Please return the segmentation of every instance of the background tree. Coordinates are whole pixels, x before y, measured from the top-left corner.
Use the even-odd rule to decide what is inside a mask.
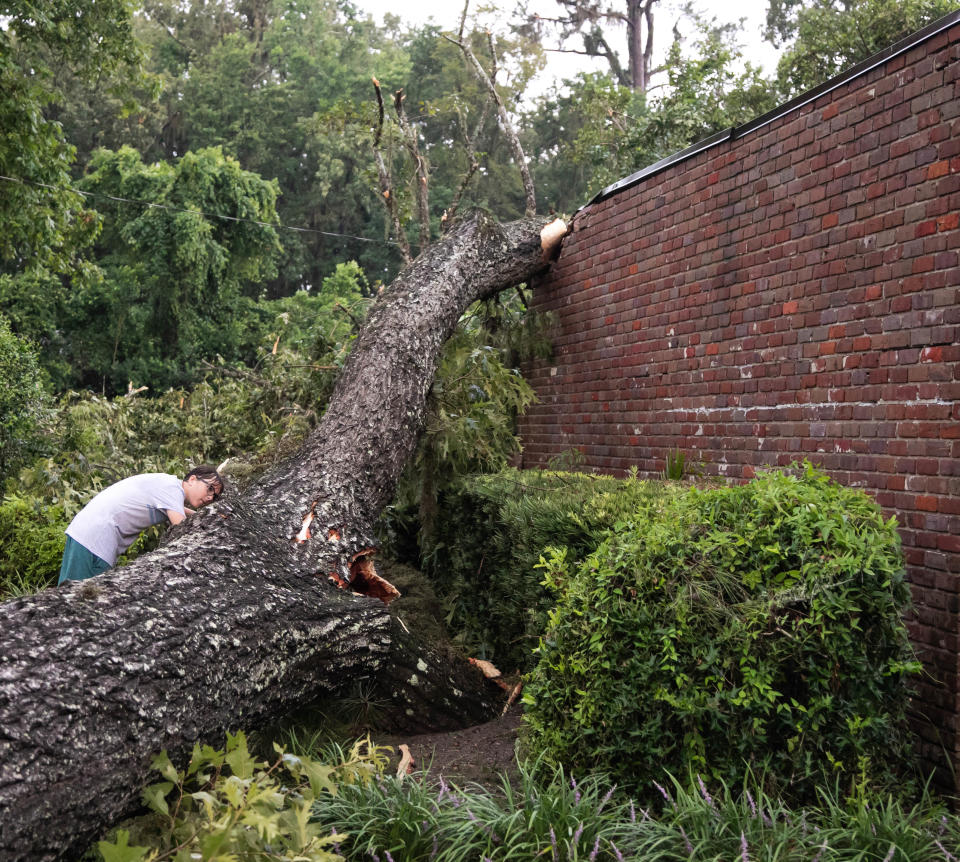
[[[0,126],[5,131],[0,141],[0,190],[0,274],[9,275],[44,268],[58,273],[72,267],[78,251],[90,237],[90,220],[80,196],[68,190],[70,183],[69,167],[75,154],[60,125],[44,112],[59,96],[54,78],[64,69],[91,80],[118,67],[134,68],[138,58],[131,36],[131,12],[128,0],[108,0],[80,7],[66,0],[38,3],[8,0],[0,5],[0,87]]]
[[[220,355],[231,361],[250,355],[252,345],[246,343],[245,320],[251,302],[262,294],[262,282],[273,275],[280,247],[274,227],[277,186],[242,168],[216,148],[189,152],[172,165],[165,162],[145,166],[136,151],[128,147],[116,152],[100,150],[93,157],[81,186],[96,197],[105,225],[94,252],[104,278],[77,288],[64,304],[75,378],[80,384],[121,391],[129,381],[161,390],[194,379],[198,361]]]
[[[11,332],[8,321],[0,314],[0,482],[39,453],[39,427],[48,406],[48,397],[44,389],[40,367],[35,351],[31,346]]]
[[[622,86],[605,75],[589,74],[569,83],[570,95],[554,95],[528,125],[535,135],[535,175],[560,197],[565,187],[595,193],[600,188],[716,132],[745,122],[775,106],[777,98],[773,87],[752,64],[744,61],[739,24],[725,25],[695,15],[687,20],[693,29],[691,38],[676,34],[668,53],[664,86],[643,94]]]
[[[769,0],[766,37],[772,44],[786,48],[777,68],[777,84],[784,98],[789,98],[815,86],[935,20],[958,8],[957,0],[817,0],[811,3],[798,0]]]
[[[652,66],[654,47],[654,8],[660,0],[554,0],[561,9],[556,17],[529,16],[526,28],[542,38],[547,26],[557,30],[561,46],[566,45],[573,39],[579,39],[581,47],[552,49],[601,58],[608,64],[611,77],[620,85],[641,93],[646,92],[655,70]],[[625,65],[611,43],[611,28],[625,27],[628,59]]]

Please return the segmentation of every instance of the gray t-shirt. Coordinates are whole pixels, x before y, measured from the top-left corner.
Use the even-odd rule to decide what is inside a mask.
[[[184,515],[184,494],[181,480],[175,476],[161,473],[150,473],[132,476],[109,486],[94,497],[73,519],[66,531],[67,535],[112,566],[119,555],[129,547],[143,530],[166,519],[166,510],[172,510]]]

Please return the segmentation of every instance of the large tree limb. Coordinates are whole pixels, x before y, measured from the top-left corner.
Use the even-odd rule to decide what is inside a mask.
[[[173,529],[163,548],[95,579],[0,604],[0,861],[72,858],[114,820],[135,809],[151,755],[164,748],[181,758],[197,739],[219,744],[225,729],[252,727],[361,679],[377,680],[380,695],[398,723],[412,728],[450,726],[494,713],[496,706],[480,674],[422,649],[378,600],[334,588],[328,574],[346,581],[361,568],[372,545],[373,521],[393,493],[398,476],[414,448],[441,346],[470,302],[531,277],[546,266],[540,233],[543,221],[525,220],[501,228],[477,215],[457,227],[413,262],[377,301],[342,374],[323,420],[299,452],[238,499],[227,498]],[[306,516],[312,515],[309,540],[296,542]]]

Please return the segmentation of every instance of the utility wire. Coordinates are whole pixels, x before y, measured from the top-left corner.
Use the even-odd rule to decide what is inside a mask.
[[[338,238],[346,238],[364,242],[389,245],[400,247],[397,242],[389,240],[380,240],[359,236],[286,225],[279,223],[271,223],[248,218],[209,213],[162,204],[125,198],[98,192],[89,192],[70,187],[64,187],[0,175],[0,180],[58,191],[70,191],[85,197],[102,198],[113,201],[172,211],[198,215],[208,218],[217,218],[237,222],[244,222],[266,227],[276,228],[303,233],[309,233]]]

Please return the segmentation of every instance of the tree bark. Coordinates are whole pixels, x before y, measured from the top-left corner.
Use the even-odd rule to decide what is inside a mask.
[[[152,755],[162,749],[181,759],[198,739],[220,746],[225,729],[251,728],[362,679],[376,680],[379,697],[399,728],[420,729],[460,726],[496,713],[497,701],[478,670],[423,649],[379,600],[334,587],[369,572],[374,520],[390,498],[422,427],[427,396],[443,344],[469,303],[529,278],[547,266],[540,235],[543,220],[528,219],[502,227],[474,215],[417,258],[377,301],[346,365],[324,417],[299,452],[239,497],[228,496],[174,528],[162,548],[102,577],[0,604],[0,860],[72,859],[113,822],[136,809]]]

